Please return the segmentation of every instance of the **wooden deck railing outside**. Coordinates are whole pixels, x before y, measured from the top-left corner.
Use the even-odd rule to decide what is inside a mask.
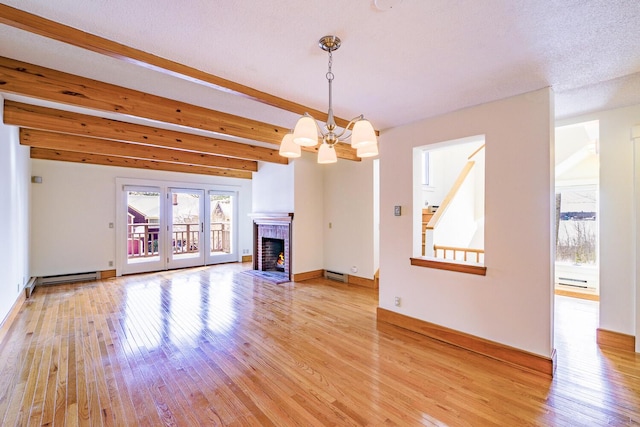
[[[129,224],[127,241],[128,258],[141,258],[157,256],[159,245],[159,224]],[[188,224],[173,224],[172,229],[172,252],[176,254],[198,253],[200,249],[200,223],[190,223]],[[221,222],[211,223],[210,239],[210,243],[211,252],[230,252],[230,224]]]

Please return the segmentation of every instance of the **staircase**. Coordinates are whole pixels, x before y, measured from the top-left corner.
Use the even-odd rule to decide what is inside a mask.
[[[475,185],[475,176],[473,172],[475,161],[470,160],[483,149],[484,144],[470,156],[466,164],[461,171],[452,187],[443,200],[436,212],[432,212],[428,209],[422,209],[422,256],[466,262],[484,263],[484,249],[476,246],[475,248],[470,247],[478,228],[474,212],[476,208]]]
[[[423,257],[425,254],[426,234],[427,226],[429,222],[432,218],[434,214],[434,212],[432,212],[427,208],[423,209],[422,210],[422,253]]]

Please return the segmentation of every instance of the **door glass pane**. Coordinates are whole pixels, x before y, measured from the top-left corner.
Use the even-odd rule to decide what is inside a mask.
[[[138,191],[128,190],[127,195],[127,264],[149,262],[156,262],[160,260],[159,253],[160,201],[160,193],[156,191]]]
[[[232,195],[209,193],[211,210],[210,225],[210,256],[216,256],[223,255],[232,253],[232,230],[233,204]]]
[[[202,198],[202,191],[174,190],[171,194],[172,213],[171,238],[173,257],[175,259],[198,257],[201,255],[200,233],[202,228],[200,213]]]

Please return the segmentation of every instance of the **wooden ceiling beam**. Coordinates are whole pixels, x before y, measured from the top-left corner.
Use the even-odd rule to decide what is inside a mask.
[[[122,114],[214,132],[221,134],[275,144],[279,144],[287,129],[253,120],[122,87],[7,58],[0,57],[0,79],[1,91],[106,112]]]
[[[279,145],[282,138],[289,130],[281,127],[189,104],[94,80],[3,57],[0,57],[0,89],[4,92],[112,113],[123,114],[183,126]],[[338,157],[350,160],[357,160],[356,151],[346,144],[336,144]],[[306,151],[317,151],[317,147],[301,147]]]
[[[60,161],[89,164],[133,168],[174,172],[191,173],[195,174],[247,179],[253,178],[251,172],[182,164],[140,159],[92,154],[72,152],[61,150],[54,150],[31,147],[30,151],[32,159],[38,159]]]
[[[130,63],[168,75],[206,86],[299,114],[309,113],[319,120],[327,121],[327,113],[308,107],[199,70],[116,42],[74,28],[9,6],[0,4],[0,22],[7,25],[113,58],[119,60]],[[341,118],[335,118],[337,124],[341,127],[345,127],[349,121]]]
[[[279,155],[277,150],[246,144],[228,141],[191,134],[113,120],[82,114],[5,100],[4,107],[4,123],[25,128],[37,129],[60,133],[80,135],[89,137],[136,143],[173,149],[191,151],[220,156],[227,156],[244,159],[284,164],[289,160]]]
[[[20,144],[33,147],[82,153],[122,157],[128,157],[146,160],[152,160],[219,168],[241,170],[253,172],[258,171],[257,162],[248,160],[218,156],[201,153],[174,150],[170,149],[95,138],[30,129],[20,128]]]

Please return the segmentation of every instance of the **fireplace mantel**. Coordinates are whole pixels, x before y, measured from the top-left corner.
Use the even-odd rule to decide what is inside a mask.
[[[253,213],[249,214],[255,224],[280,224],[284,223],[289,224],[292,222],[294,216],[293,212],[286,213],[280,212],[268,212],[264,213]]]

